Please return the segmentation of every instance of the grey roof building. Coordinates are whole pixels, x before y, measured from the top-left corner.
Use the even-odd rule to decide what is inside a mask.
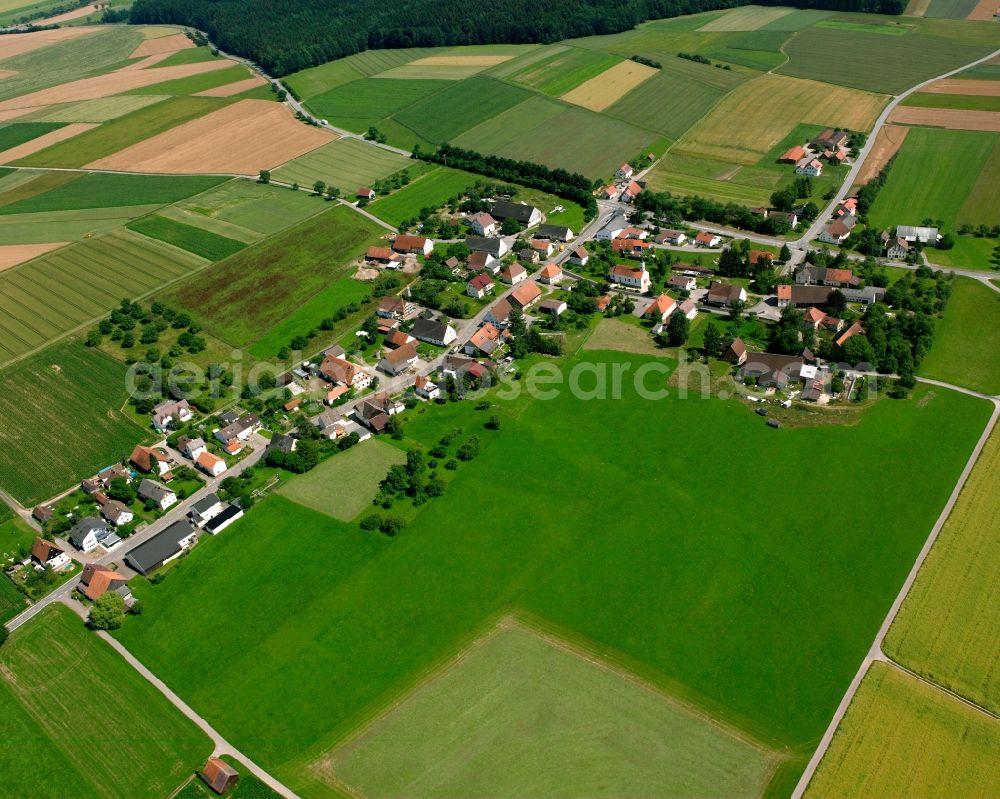
[[[151,572],[182,554],[193,545],[197,537],[197,531],[188,521],[177,521],[158,534],[128,552],[125,557],[125,562],[136,571],[144,575]]]

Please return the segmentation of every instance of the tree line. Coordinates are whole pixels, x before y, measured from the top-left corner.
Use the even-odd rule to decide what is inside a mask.
[[[546,43],[569,38],[625,31],[646,20],[746,5],[749,0],[626,0],[612,5],[601,0],[548,0],[544,4],[523,0],[502,0],[478,6],[454,0],[363,0],[347,3],[336,0],[273,0],[265,4],[254,0],[135,0],[130,19],[135,24],[177,24],[191,26],[206,32],[218,47],[253,60],[270,73],[280,76],[366,50],[503,43]],[[758,4],[897,14],[902,13],[905,0],[758,0]]]

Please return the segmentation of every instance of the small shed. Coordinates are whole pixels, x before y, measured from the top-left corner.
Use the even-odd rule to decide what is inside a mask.
[[[199,775],[204,782],[217,794],[222,795],[239,782],[239,773],[232,767],[219,758],[210,757]]]

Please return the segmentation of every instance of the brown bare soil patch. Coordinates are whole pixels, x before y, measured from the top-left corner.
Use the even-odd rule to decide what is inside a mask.
[[[266,83],[264,79],[256,75],[250,78],[210,89],[198,93],[194,96],[217,97],[229,97],[249,90]]]
[[[944,79],[933,84],[921,90],[921,92],[963,95],[988,96],[1000,96],[1000,80]]]
[[[6,70],[0,69],[0,80],[11,76],[17,74],[16,71],[10,70]]]
[[[968,15],[965,19],[976,21],[992,21],[994,12],[998,9],[997,0],[979,0],[978,4]]]
[[[179,33],[167,36],[145,40],[131,53],[130,58],[142,57],[159,54],[176,52],[180,50],[195,47],[194,43],[184,34]]]
[[[0,272],[14,266],[66,245],[69,242],[54,242],[56,243],[0,245]]]
[[[475,55],[465,56],[456,55],[452,56],[434,56],[418,59],[410,63],[411,66],[457,66],[488,67],[502,63],[511,59],[513,55]]]
[[[904,124],[930,126],[951,129],[972,130],[1000,132],[1000,112],[977,111],[896,106],[889,121]]]
[[[155,65],[160,62],[165,60],[173,54],[169,52],[164,52],[147,56],[138,61],[116,70],[118,72],[134,71],[144,69]]]
[[[11,57],[59,42],[74,38],[93,32],[94,28],[82,27],[71,27],[20,34],[11,34],[0,36],[0,61]]]
[[[858,184],[866,184],[880,173],[887,162],[898,151],[910,130],[907,126],[885,125],[879,132],[872,150],[866,160],[859,174],[858,179]]]
[[[92,3],[79,8],[41,20],[35,24],[45,25],[50,24],[58,24],[78,19],[89,15],[96,11]]]
[[[37,137],[0,153],[0,163],[8,163],[32,154],[59,142],[80,134],[98,126],[97,123],[72,123]]]
[[[247,99],[181,125],[88,165],[92,168],[159,173],[235,173],[253,175],[299,156],[333,140],[334,135],[298,122],[284,105],[272,101]]]
[[[564,94],[561,99],[597,112],[604,110],[641,83],[657,74],[658,70],[629,60],[619,63]]]
[[[41,107],[37,108],[27,107],[28,108],[12,109],[4,111],[0,111],[0,122],[3,122],[23,116],[37,110],[41,110]]]
[[[17,108],[25,108],[101,98],[166,81],[229,67],[233,63],[225,58],[212,61],[164,67],[153,70],[120,71],[82,79],[35,92],[0,103],[0,112]]]

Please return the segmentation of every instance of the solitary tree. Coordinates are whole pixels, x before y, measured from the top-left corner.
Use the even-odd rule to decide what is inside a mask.
[[[722,338],[721,333],[713,322],[709,322],[706,327],[704,337],[704,349],[706,357],[717,357],[721,354],[722,344]]]
[[[90,611],[89,620],[91,627],[102,630],[112,630],[120,628],[124,620],[125,608],[124,600],[119,594],[109,591],[96,600]]]
[[[268,184],[270,181],[270,172],[267,170],[260,170],[258,180],[259,183],[264,184]]]
[[[667,329],[667,340],[669,345],[677,347],[681,346],[686,343],[689,333],[689,319],[682,313],[678,312],[673,314]]]
[[[323,193],[326,186],[325,182],[321,180],[316,180],[313,186],[313,191],[316,196],[322,196]]]

